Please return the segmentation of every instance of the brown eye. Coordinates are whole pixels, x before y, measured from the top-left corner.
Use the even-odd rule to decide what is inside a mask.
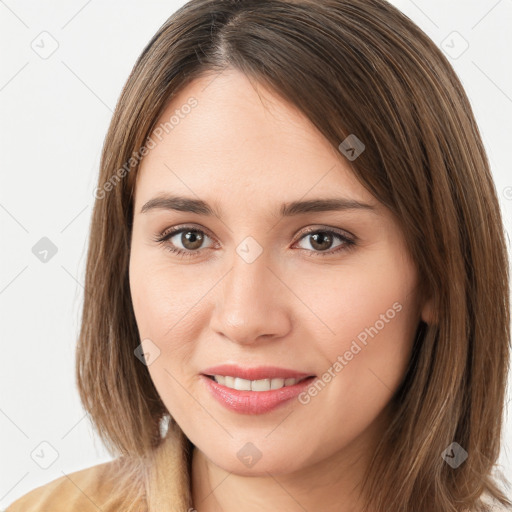
[[[330,230],[320,230],[318,229],[314,231],[312,230],[304,234],[299,241],[308,239],[311,249],[302,247],[315,256],[327,256],[341,251],[350,249],[351,247],[355,246],[355,242],[343,234]],[[333,241],[336,238],[341,241],[333,250]]]
[[[195,256],[201,252],[205,237],[210,238],[204,231],[191,227],[184,226],[186,227],[176,228],[164,232],[154,239],[156,242],[164,246],[165,249],[182,257]],[[177,239],[175,241],[171,240],[175,238]]]
[[[189,257],[196,256],[202,252],[202,245],[206,238],[211,237],[202,230],[188,226],[175,228],[165,231],[160,235],[155,238],[156,242],[164,246],[165,249],[181,257]],[[356,241],[341,233],[327,229],[317,229],[315,230],[310,230],[301,237],[298,243],[305,239],[310,239],[310,248],[301,247],[311,256],[329,256],[339,252],[350,250],[356,246]],[[333,242],[337,238],[341,242],[333,248]]]
[[[332,236],[325,232],[321,232],[310,235],[311,246],[317,250],[322,251],[329,249],[332,244],[333,238]]]
[[[186,230],[181,233],[180,241],[184,248],[188,250],[196,250],[200,248],[203,242],[204,237],[201,231],[195,230]]]

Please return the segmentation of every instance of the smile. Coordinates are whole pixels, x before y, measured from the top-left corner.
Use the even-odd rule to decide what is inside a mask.
[[[231,376],[218,375],[208,376],[217,382],[217,383],[229,388],[241,391],[255,391],[259,392],[280,389],[289,386],[293,386],[308,377],[300,379],[292,378],[278,378],[255,380],[249,380]]]
[[[293,398],[305,391],[316,378],[312,376],[299,378],[277,378],[253,380],[217,375],[201,375],[202,380],[212,397],[226,408],[237,413],[254,415],[267,413],[287,403],[291,404]]]

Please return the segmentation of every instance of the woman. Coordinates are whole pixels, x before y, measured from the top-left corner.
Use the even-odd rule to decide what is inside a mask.
[[[82,324],[77,353],[77,382],[83,404],[115,460],[65,476],[30,492],[8,508],[8,512],[53,510],[164,511],[301,510],[387,512],[480,511],[509,509],[512,505],[493,472],[499,453],[510,350],[507,251],[497,197],[482,142],[466,95],[450,64],[430,39],[404,15],[383,0],[280,0],[268,1],[192,0],[168,19],[141,54],[123,90],[106,137],[91,228]]]

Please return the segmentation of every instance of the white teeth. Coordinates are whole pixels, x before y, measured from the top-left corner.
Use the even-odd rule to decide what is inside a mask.
[[[232,387],[234,384],[234,379],[233,377],[217,376],[213,376],[215,381],[220,384],[223,385],[227,385],[226,382],[226,378],[231,379],[232,379],[232,382],[230,382],[229,387]]]
[[[249,380],[227,376],[215,375],[214,378],[216,382],[227,387],[238,390],[267,391],[281,388],[287,386],[291,386],[304,379],[289,378],[285,379],[281,378],[254,380]]]
[[[271,379],[270,385],[270,389],[278,389],[284,386],[285,384],[285,379],[277,378],[273,378],[275,379]],[[290,383],[292,380],[294,384],[295,382],[295,379],[289,379]],[[290,385],[292,384],[287,384]]]
[[[235,378],[234,383],[233,385],[234,389],[243,390],[251,390],[251,381],[239,378]]]
[[[248,381],[243,381],[250,383],[250,389],[253,391],[267,391],[271,389],[271,381],[268,379],[264,379],[260,380]]]

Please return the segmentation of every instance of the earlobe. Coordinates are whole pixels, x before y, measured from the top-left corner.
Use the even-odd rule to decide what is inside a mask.
[[[429,298],[424,304],[422,308],[421,315],[421,320],[427,324],[433,324],[434,322],[434,314],[433,303],[432,298]]]

